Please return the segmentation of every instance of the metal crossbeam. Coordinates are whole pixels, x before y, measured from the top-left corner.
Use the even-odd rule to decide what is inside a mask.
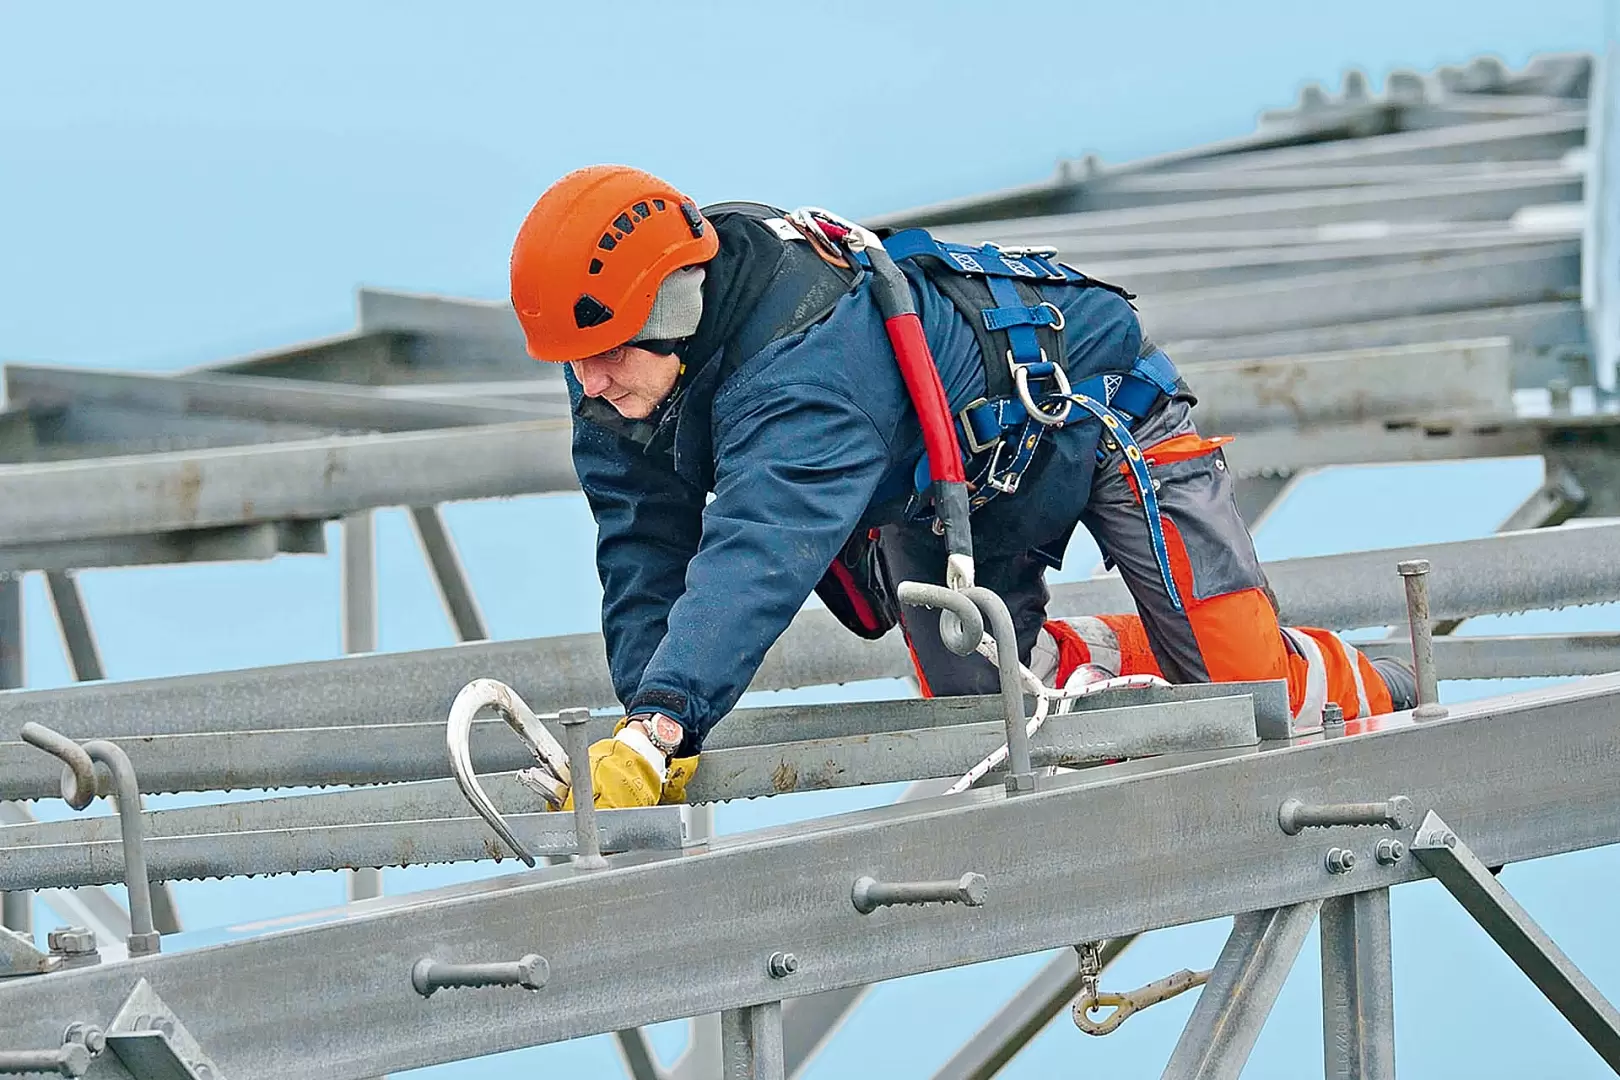
[[[570,428],[567,420],[540,420],[428,432],[340,437],[268,445],[41,464],[0,466],[0,546],[152,533],[288,519],[328,518],[377,506],[431,504],[459,499],[493,497],[578,488],[570,457]]]
[[[690,802],[705,802],[963,774],[1005,742],[1005,714],[998,697],[971,698],[971,712],[955,704],[938,710],[929,702],[878,702],[756,710],[720,726],[687,789]],[[450,776],[443,721],[416,723],[113,738],[129,757],[143,791],[149,793],[346,784],[387,784]],[[1168,714],[1146,705],[1091,709],[1049,718],[1030,744],[1038,765],[1071,765],[1184,751],[1255,745],[1258,740],[1253,703],[1248,696],[1198,696]],[[0,793],[10,798],[46,798],[58,793],[60,765],[33,747],[21,742],[0,744]],[[472,726],[472,755],[482,771],[500,772],[534,766],[534,757],[501,720],[487,720]],[[609,736],[615,718],[599,717],[590,726],[591,741]],[[916,729],[896,726],[921,716]],[[795,729],[799,738],[772,738]]]
[[[1003,1068],[1068,1005],[1078,996],[1083,988],[1079,961],[1074,949],[1062,949],[934,1074],[933,1080],[989,1080]],[[1103,971],[1136,939],[1130,937],[1106,940],[1099,951]]]
[[[351,870],[516,858],[464,804],[460,815],[418,820],[389,819],[275,829],[234,828],[211,833],[147,836],[143,845],[149,875],[168,881],[345,869]],[[18,828],[34,831],[48,842],[18,846],[0,835],[5,857],[0,866],[0,889],[14,889],[29,881],[33,888],[71,888],[124,882],[125,870],[120,837],[81,840],[83,819],[0,829],[1,835]],[[684,840],[679,806],[603,811],[597,817],[601,851],[679,850]],[[536,856],[565,856],[579,851],[572,814],[536,812],[506,815],[511,828]]]
[[[1620,1073],[1620,1014],[1499,883],[1487,866],[1432,809],[1420,824],[1411,847],[1412,853],[1448,890],[1611,1068]]]
[[[1389,890],[1375,889],[1324,900],[1320,910],[1320,942],[1322,977],[1324,1064],[1325,1076],[1353,1080],[1395,1080],[1393,973]]]
[[[1237,1080],[1317,916],[1322,901],[1312,900],[1261,912],[1236,915],[1231,932],[1164,1071],[1164,1080]]]
[[[1511,412],[1512,408],[1512,355],[1510,339],[1497,338],[1472,341],[1453,341],[1256,360],[1248,359],[1183,366],[1181,372],[1200,399],[1193,415],[1202,430],[1228,432],[1280,426],[1299,427],[1328,423],[1351,423],[1391,416],[1405,417],[1439,411]],[[1409,378],[1415,366],[1425,372],[1422,381]]]
[[[987,791],[853,814],[794,829],[715,840],[704,853],[612,857],[604,871],[558,867],[376,903],[339,920],[209,949],[142,959],[141,972],[229,1072],[345,1080],[778,999],[1239,913],[1302,903],[1421,877],[1416,860],[1331,875],[1323,869],[1321,848],[1340,834],[1283,836],[1272,808],[1288,797],[1342,799],[1401,791],[1419,807],[1445,806],[1492,865],[1620,841],[1620,730],[1613,722],[1620,677],[1607,677],[1529,694],[1453,706],[1446,720],[1112,780],[1065,777],[1050,790],[1017,797]],[[129,992],[129,968],[106,964],[0,988],[0,1046],[45,1046],[71,1021],[106,1020]],[[534,998],[490,990],[420,999],[410,986],[410,967],[422,956],[477,959],[519,956],[538,951],[550,962],[550,980]],[[972,870],[986,876],[983,906],[894,907],[861,916],[850,903],[852,882],[863,873],[891,881],[934,880]],[[602,911],[631,926],[656,917],[673,895],[700,895],[726,918],[694,920],[678,940],[599,934]],[[797,974],[772,979],[765,960],[785,948],[799,957]],[[1477,782],[1482,770],[1507,759],[1515,763],[1490,786]],[[261,986],[300,985],[299,995],[264,996]],[[1132,820],[1132,843],[1117,844],[1117,822]],[[621,975],[648,969],[667,973],[657,981]]]

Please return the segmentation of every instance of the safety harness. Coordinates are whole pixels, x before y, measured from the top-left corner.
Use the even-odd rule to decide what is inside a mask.
[[[912,260],[960,310],[974,330],[983,357],[986,393],[959,411],[954,419],[967,471],[970,513],[999,496],[1016,492],[1045,432],[1069,424],[1076,408],[1102,423],[1104,431],[1097,453],[1099,460],[1121,449],[1141,496],[1150,542],[1169,598],[1177,611],[1184,607],[1173,577],[1152,476],[1131,430],[1162,398],[1178,391],[1178,372],[1165,352],[1146,341],[1129,372],[1098,374],[1071,386],[1066,372],[1062,311],[1035,288],[1040,283],[1102,287],[1130,301],[1132,294],[1055,261],[1056,249],[965,245],[939,241],[922,229],[906,229],[883,238],[883,248],[896,262]],[[927,494],[932,465],[926,452],[918,464],[908,517],[927,521],[935,514]]]

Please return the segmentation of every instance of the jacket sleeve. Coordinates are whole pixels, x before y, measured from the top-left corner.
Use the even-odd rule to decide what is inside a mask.
[[[629,702],[665,632],[670,609],[684,590],[687,564],[699,547],[705,494],[679,477],[671,467],[648,456],[635,442],[575,414],[572,443],[574,466],[598,528],[596,561],[603,592],[602,622],[611,679],[620,702]],[[565,375],[576,408],[581,392],[571,371]]]
[[[715,497],[703,512],[702,543],[687,569],[685,591],[670,609],[667,633],[655,651],[629,708],[655,708],[676,718],[688,732],[684,753],[698,749],[711,727],[732,708],[754,676],[768,649],[787,627],[865,511],[888,464],[888,442],[868,414],[847,395],[825,385],[775,383],[759,392],[744,392],[725,406],[723,424],[717,425]]]

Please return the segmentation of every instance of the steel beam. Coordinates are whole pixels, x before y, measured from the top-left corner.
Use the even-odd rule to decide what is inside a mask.
[[[167,881],[336,870],[377,872],[379,867],[515,859],[482,821],[463,807],[462,816],[415,820],[397,819],[281,829],[239,828],[215,833],[145,837],[144,847],[150,876]],[[126,879],[120,837],[16,846],[7,843],[0,871],[0,887],[66,888],[121,883]],[[678,850],[684,841],[678,806],[600,812],[597,829],[602,851]],[[507,815],[512,828],[536,855],[565,856],[579,850],[572,814],[536,812]],[[64,832],[45,824],[0,828],[0,842],[11,829],[27,829],[54,838]],[[349,901],[376,899],[383,894],[380,887],[366,895],[351,887]],[[79,820],[51,824],[79,825]]]
[[[1501,221],[1526,206],[1581,201],[1580,172],[1553,163],[1535,172],[1508,178],[1478,178],[1336,190],[1305,191],[1214,199],[1132,209],[1061,213],[937,229],[939,239],[964,242],[991,240],[1001,243],[1050,243],[1062,249],[1066,236],[1148,231],[1309,227],[1363,221]]]
[[[1315,919],[1322,901],[1315,900],[1261,912],[1237,915],[1230,935],[1201,993],[1163,1075],[1168,1080],[1237,1080]]]
[[[22,687],[25,681],[24,648],[25,638],[23,599],[20,575],[0,573],[0,690]],[[0,926],[32,936],[32,893],[26,892],[0,895]]]
[[[342,437],[269,445],[30,465],[0,466],[0,547],[292,519],[329,518],[377,506],[431,504],[451,500],[577,489],[569,447],[569,423],[565,420],[544,420],[427,432]]]
[[[1144,295],[1137,301],[1144,326],[1164,340],[1229,336],[1337,325],[1350,322],[1436,314],[1481,307],[1520,305],[1540,301],[1579,298],[1579,243],[1572,241],[1552,241],[1500,253],[1452,255],[1405,263],[1373,271],[1354,270],[1302,275],[1296,278]]]
[[[1578,301],[1543,302],[1383,319],[1357,320],[1336,325],[1218,337],[1163,339],[1166,350],[1182,367],[1217,361],[1251,360],[1311,353],[1420,345],[1446,341],[1507,337],[1513,342],[1515,386],[1544,386],[1549,376],[1566,374],[1557,365],[1557,350],[1576,351],[1587,338]]]
[[[1620,543],[1620,525],[1592,525],[1500,534],[1488,538],[1286,560],[1264,564],[1281,606],[1282,623],[1343,629],[1400,624],[1406,619],[1404,597],[1394,567],[1398,561],[1421,558],[1431,559],[1430,596],[1432,616],[1438,619],[1606,602],[1620,597],[1620,562],[1612,554]],[[1117,578],[1107,577],[1053,586],[1050,610],[1058,615],[1134,612],[1129,593]]]
[[[1479,637],[1436,637],[1433,642],[1437,671],[1441,679],[1459,680],[1596,675],[1620,670],[1620,632],[1589,632],[1584,633]],[[1410,659],[1410,642],[1403,636],[1383,641],[1356,642],[1357,648],[1370,657],[1389,656]]]
[[[476,677],[497,676],[542,709],[567,704],[608,705],[615,701],[600,635],[580,634],[177,677],[0,695],[0,740],[15,740],[22,724],[32,719],[76,739],[313,726],[374,725],[444,716],[457,689]],[[1620,525],[1596,525],[1532,531],[1457,542],[1265,563],[1266,573],[1282,603],[1285,622],[1345,629],[1403,624],[1407,614],[1394,564],[1407,558],[1432,560],[1431,609],[1439,619],[1603,602],[1620,598],[1620,567],[1610,555],[1620,543]],[[848,634],[824,611],[805,611],[770,652],[751,686],[772,689],[902,676],[912,669],[898,634],[870,643]],[[1557,638],[1468,639],[1438,651],[1442,677],[1503,677],[1509,675],[1588,674],[1609,668],[1612,643],[1600,636]],[[1054,585],[1051,609],[1056,615],[1133,610],[1128,592],[1113,578]],[[735,715],[714,730],[719,739],[738,726]]]
[[[1127,285],[1131,291],[1145,296],[1249,285],[1279,284],[1299,277],[1330,273],[1400,272],[1427,260],[1468,255],[1514,256],[1531,247],[1559,240],[1572,245],[1579,240],[1579,228],[1552,215],[1552,219],[1533,228],[1479,230],[1479,235],[1422,234],[1389,238],[1325,238],[1317,244],[1290,244],[1273,247],[1230,247],[1204,251],[1125,257],[1060,248],[1060,257],[1095,277]]]
[[[723,1065],[722,1076],[728,1080],[786,1080],[782,1024],[782,1004],[779,1000],[725,1011],[721,1017]]]
[[[1052,178],[1004,190],[870,217],[866,224],[899,228],[985,222],[1070,209],[1082,201],[1086,185],[1093,176],[1105,183],[1113,176],[1194,169],[1199,171],[1497,161],[1556,160],[1569,150],[1582,145],[1586,126],[1585,110],[1576,108],[1551,116],[1489,121],[1429,130],[1367,134],[1365,126],[1339,117],[1295,120],[1312,130],[1309,136],[1293,127],[1279,132],[1262,132],[1113,166],[1065,160]]]
[[[1491,865],[1620,841],[1620,729],[1613,721],[1620,677],[1607,677],[1492,701],[1457,704],[1443,721],[1392,725],[1381,731],[1181,768],[1091,782],[1082,774],[1060,778],[1051,789],[1013,798],[990,790],[847,815],[804,826],[715,840],[703,853],[615,855],[603,871],[557,866],[348,909],[338,918],[232,944],[141,959],[141,973],[193,1030],[225,1072],[346,1080],[832,989],[1230,915],[1254,907],[1277,908],[1416,879],[1424,873],[1416,859],[1329,875],[1320,852],[1337,834],[1280,835],[1274,808],[1286,797],[1331,801],[1399,791],[1421,806],[1444,806]],[[129,993],[130,968],[105,964],[0,988],[0,1045],[45,1046],[71,1021],[106,1021]],[[547,957],[551,978],[534,997],[493,992],[437,995],[427,1003],[410,987],[409,970],[421,956],[508,957],[532,951]],[[892,908],[861,916],[849,901],[852,882],[864,873],[890,881],[931,880],[972,869],[988,878],[984,905]],[[691,921],[679,939],[599,934],[603,911],[624,925],[648,925],[674,896],[697,896],[726,917]],[[765,961],[778,950],[794,951],[801,964],[791,980],[772,979]],[[301,993],[266,997],[260,988],[284,982]],[[1132,821],[1132,843],[1118,844],[1118,821]]]
[[[1322,903],[1320,914],[1323,1014],[1324,1068],[1326,1077],[1353,1080],[1394,1080],[1394,1013],[1390,905],[1388,889],[1375,889],[1328,899]]]
[[[268,560],[282,554],[325,554],[324,532],[320,521],[283,521],[140,536],[125,536],[55,543],[47,542],[0,547],[0,572],[18,572],[30,570],[65,571],[88,567],[101,568],[200,562]]]
[[[964,774],[1005,741],[1005,716],[968,722],[955,702],[913,729],[894,727],[920,711],[892,701],[854,705],[797,707],[779,717],[764,709],[753,724],[746,718],[706,745],[702,766],[687,785],[688,801],[704,802]],[[451,772],[442,722],[114,738],[131,760],[142,788],[147,793],[402,782],[442,778]],[[1031,753],[1041,765],[1076,765],[1194,750],[1249,746],[1258,743],[1253,702],[1249,696],[1212,697],[1172,703],[1087,710],[1050,718],[1031,740]],[[52,797],[58,790],[60,767],[25,743],[0,743],[0,795],[15,799]],[[470,745],[481,771],[505,771],[534,766],[534,758],[501,719],[475,723]],[[803,717],[807,736],[818,726],[818,713],[845,731],[827,737],[756,741],[764,732]],[[996,715],[994,698],[971,698],[973,717]],[[601,717],[592,722],[592,736],[607,738],[614,718]]]
[[[1613,392],[1620,372],[1620,42],[1613,39],[1612,30],[1592,86],[1591,117],[1587,140],[1588,185],[1584,234],[1582,295],[1592,346],[1592,367],[1598,386]]]
[[[201,415],[235,417],[258,422],[295,423],[342,432],[417,430],[529,420],[560,414],[554,404],[515,399],[460,401],[389,397],[372,388],[257,376],[195,372],[179,375],[158,375],[8,364],[5,370],[7,399],[12,404],[58,408],[91,404],[154,413],[154,425],[164,416]]]
[[[668,1073],[661,1068],[646,1033],[640,1028],[628,1028],[614,1033],[621,1059],[631,1080],[667,1080]]]
[[[1080,994],[1083,987],[1077,953],[1072,949],[1062,949],[935,1073],[933,1080],[988,1080],[997,1074],[1037,1035]],[[1105,941],[1099,951],[1103,971],[1136,939],[1130,936]]]
[[[411,518],[444,606],[459,640],[463,642],[486,640],[490,637],[487,627],[453,540],[437,506],[411,507]]]
[[[1436,813],[1430,810],[1420,824],[1410,850],[1417,860],[1435,876],[1613,1070],[1620,1072],[1620,1010],[1615,1009],[1500,884],[1488,867]]]
[[[45,577],[49,595],[58,621],[73,677],[77,682],[96,681],[106,677],[91,623],[73,571],[46,571]]]
[[[1448,342],[1297,356],[1184,365],[1180,371],[1200,400],[1193,413],[1202,431],[1234,432],[1269,427],[1306,427],[1317,424],[1352,423],[1393,416],[1406,417],[1439,411],[1512,412],[1512,342],[1504,338]],[[1410,372],[1421,369],[1424,378],[1413,379]]]

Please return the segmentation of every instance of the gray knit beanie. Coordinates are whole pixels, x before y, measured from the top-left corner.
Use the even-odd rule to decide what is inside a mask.
[[[632,344],[645,340],[669,341],[687,338],[696,332],[702,313],[702,287],[706,274],[702,264],[679,269],[667,276],[661,285],[646,321],[631,340]]]

